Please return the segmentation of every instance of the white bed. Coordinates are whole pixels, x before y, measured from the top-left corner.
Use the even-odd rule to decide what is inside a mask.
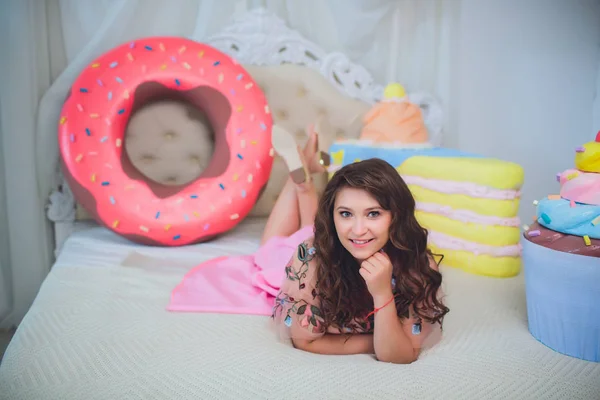
[[[0,374],[0,399],[279,399],[400,399],[597,399],[600,392],[599,366],[558,354],[538,343],[527,331],[522,277],[499,280],[469,275],[457,270],[443,270],[449,306],[452,310],[446,321],[446,336],[443,342],[412,365],[403,366],[380,363],[369,356],[319,356],[298,351],[286,344],[275,342],[266,317],[165,312],[170,292],[190,267],[207,259],[224,254],[246,254],[256,249],[264,218],[246,219],[238,228],[213,242],[175,249],[150,248],[132,244],[103,228],[95,227],[78,231],[69,237],[53,269],[7,350]]]
[[[392,365],[375,361],[371,356],[322,356],[302,352],[275,340],[266,317],[166,312],[170,293],[191,266],[217,256],[247,254],[256,250],[272,197],[263,196],[252,215],[234,230],[211,242],[180,248],[159,248],[136,245],[89,221],[76,220],[76,206],[67,188],[53,196],[52,218],[56,223],[57,259],[28,314],[24,318],[6,352],[0,370],[0,399],[363,399],[600,399],[600,365],[557,354],[538,342],[528,333],[523,278],[496,279],[470,275],[458,270],[442,268],[450,313],[445,322],[445,340],[411,365]],[[213,39],[215,46],[226,50],[234,40],[240,52],[250,39],[262,44],[264,64],[276,65],[286,58],[297,63],[304,56],[280,55],[281,43],[268,42],[274,35],[261,29],[275,29],[289,50],[316,56],[312,67],[328,78],[332,88],[359,110],[378,97],[381,87],[373,83],[365,71],[347,61],[342,55],[327,55],[263,11],[254,11]],[[344,87],[344,83],[363,79],[361,89]],[[278,176],[267,190],[276,193]],[[247,64],[261,64],[260,59],[246,59]],[[276,94],[267,93],[272,109]],[[255,45],[252,55],[262,56]],[[264,73],[276,78],[275,69]],[[264,54],[278,53],[270,59]]]

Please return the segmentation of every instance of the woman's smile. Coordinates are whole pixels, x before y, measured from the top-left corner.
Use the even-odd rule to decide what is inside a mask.
[[[389,231],[392,219],[389,211],[383,209],[379,203],[365,190],[346,187],[338,192],[334,206],[334,221],[339,240],[349,253],[359,261],[366,259],[384,247],[389,239]]]

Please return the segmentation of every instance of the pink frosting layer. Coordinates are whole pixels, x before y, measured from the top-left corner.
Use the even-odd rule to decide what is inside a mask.
[[[423,178],[418,176],[401,176],[407,184],[419,186],[434,191],[449,194],[460,194],[474,197],[495,199],[504,200],[512,200],[520,197],[521,193],[519,190],[509,190],[497,189],[482,185],[477,184],[470,182],[464,182]]]
[[[515,256],[516,257],[521,255],[522,248],[521,244],[506,246],[495,246],[480,244],[454,237],[435,231],[429,231],[428,240],[440,249],[444,249],[470,252],[476,255],[487,255],[495,257]]]
[[[416,202],[416,209],[419,211],[442,215],[446,217],[466,223],[476,223],[486,225],[493,225],[510,226],[515,227],[520,226],[520,221],[519,217],[503,217],[482,215],[469,210],[454,209],[448,206],[432,203]]]
[[[562,198],[576,202],[592,205],[600,205],[600,174],[596,173],[587,173],[572,169],[569,169],[560,174],[559,179],[561,186],[560,194]]]

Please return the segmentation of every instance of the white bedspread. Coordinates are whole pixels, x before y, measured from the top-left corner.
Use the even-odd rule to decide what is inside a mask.
[[[299,351],[286,344],[276,342],[267,324],[268,318],[251,316],[172,313],[164,311],[171,290],[191,266],[212,257],[252,252],[258,245],[263,220],[247,220],[235,231],[213,242],[184,248],[164,249],[133,245],[101,227],[79,232],[70,238],[8,348],[0,369],[0,399],[13,399],[354,399],[600,399],[600,365],[560,355],[537,342],[527,331],[523,278],[496,279],[473,276],[453,269],[443,269],[448,306],[452,309],[445,322],[446,336],[442,343],[411,365],[394,365],[378,362],[369,356],[320,356]]]

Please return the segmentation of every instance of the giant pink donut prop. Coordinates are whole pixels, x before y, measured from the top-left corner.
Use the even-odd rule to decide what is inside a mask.
[[[207,45],[180,38],[158,37],[143,39],[117,47],[92,62],[75,81],[63,107],[59,124],[59,144],[64,173],[77,201],[101,224],[136,242],[164,246],[186,245],[207,240],[233,228],[249,213],[269,179],[273,161],[271,138],[272,120],[264,94],[245,69],[225,54]],[[215,149],[209,165],[194,183],[177,187],[161,185],[146,178],[132,165],[123,149],[124,134],[130,115],[148,102],[166,97],[184,99],[203,110],[207,115],[215,132]]]

